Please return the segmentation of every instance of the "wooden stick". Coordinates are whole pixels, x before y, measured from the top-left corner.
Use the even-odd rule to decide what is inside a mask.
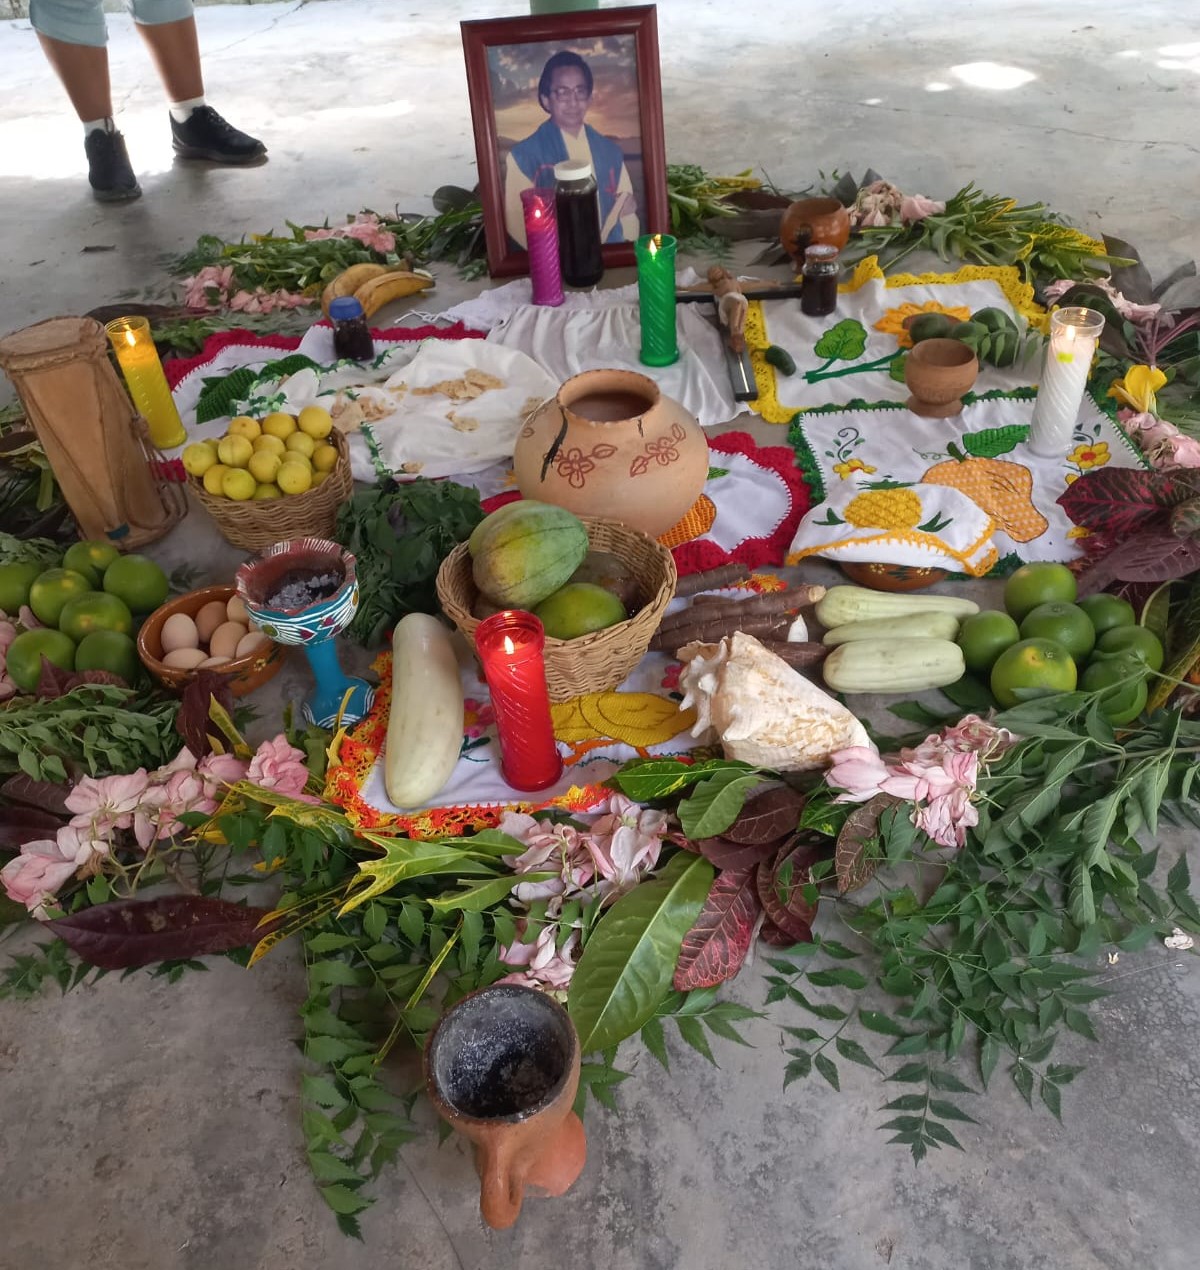
[[[704,572],[688,575],[678,578],[675,591],[677,597],[691,596],[703,591],[719,589],[747,579],[752,575],[749,566],[733,563]]]
[[[802,669],[819,665],[832,650],[820,643],[808,642],[789,642],[761,639],[762,646],[776,655],[796,669]]]
[[[794,611],[818,601],[826,594],[823,586],[801,585],[784,591],[758,594],[744,600],[739,600],[728,597],[698,597],[689,608],[667,616],[660,624],[659,630],[664,632],[695,624],[699,620],[706,622],[719,620],[727,617],[741,619],[763,614],[776,614]],[[691,611],[699,605],[703,608],[703,615]]]
[[[735,616],[723,621],[713,621],[702,618],[691,624],[658,631],[649,646],[652,651],[664,651],[673,652],[687,643],[700,642],[714,643],[737,631],[758,636],[784,636],[791,622],[787,617],[769,614],[762,614],[741,619]]]

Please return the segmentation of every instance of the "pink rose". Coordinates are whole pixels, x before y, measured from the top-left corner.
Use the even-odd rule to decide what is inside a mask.
[[[901,201],[900,212],[901,221],[905,224],[911,224],[921,220],[930,215],[943,213],[946,206],[944,202],[930,199],[922,195],[905,195]]]
[[[9,899],[25,906],[28,911],[40,920],[45,917],[44,906],[75,873],[77,868],[74,858],[63,853],[56,840],[41,840],[23,844],[18,855],[8,862],[0,872],[0,881]]]
[[[214,797],[223,792],[223,787],[235,784],[246,778],[248,763],[229,754],[211,754],[200,760],[196,770],[205,778],[208,795]]]
[[[245,779],[263,788],[272,789],[287,795],[296,796],[302,793],[309,774],[303,760],[302,752],[289,744],[281,733],[274,739],[261,744],[250,762]]]

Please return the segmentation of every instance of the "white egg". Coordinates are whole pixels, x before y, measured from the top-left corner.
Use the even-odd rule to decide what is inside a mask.
[[[212,634],[209,644],[210,656],[232,658],[236,652],[239,643],[248,633],[245,625],[239,622],[227,621],[217,628]]]
[[[201,644],[207,646],[215,629],[228,620],[225,601],[213,600],[203,606],[196,615],[195,622]]]
[[[162,660],[164,665],[170,668],[180,670],[188,670],[195,669],[206,660],[206,654],[198,648],[179,648],[165,654]]]
[[[197,669],[216,668],[230,663],[231,659],[225,656],[212,656],[198,664]]]
[[[226,610],[228,620],[239,622],[246,626],[249,621],[248,611],[244,602],[239,595],[235,594],[227,601]]]
[[[199,647],[200,639],[195,621],[185,613],[174,613],[164,622],[161,632],[161,643],[164,654],[183,649],[193,649]]]
[[[261,648],[265,648],[271,642],[267,636],[257,631],[250,631],[238,643],[234,656],[238,659],[249,656]]]

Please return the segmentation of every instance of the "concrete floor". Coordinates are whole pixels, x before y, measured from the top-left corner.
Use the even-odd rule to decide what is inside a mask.
[[[1191,960],[1156,948],[1105,971],[1114,995],[1099,1010],[1103,1047],[1064,1044],[1061,1061],[1092,1062],[1066,1098],[1066,1126],[1031,1112],[1002,1080],[960,1134],[967,1153],[942,1152],[917,1170],[873,1128],[886,1095],[868,1073],[848,1069],[841,1097],[811,1080],[782,1092],[777,1024],[764,1019],[746,1029],[755,1049],[720,1046],[720,1072],[677,1046],[670,1077],[630,1046],[620,1115],[589,1111],[589,1168],[567,1199],[531,1203],[515,1231],[495,1235],[480,1225],[468,1158],[456,1144],[414,1143],[375,1188],[381,1202],[364,1217],[365,1246],[344,1240],[312,1189],[297,1126],[299,971],[284,953],[250,975],[222,961],[172,988],[143,976],[29,1004],[0,1003],[0,1270],[38,1270],[46,1264],[141,1270],[349,1270],[382,1264],[436,1270],[574,1265],[593,1270],[716,1270],[729,1264],[907,1270],[1192,1270],[1200,1241],[1195,1144],[1200,1138],[1200,979]],[[1085,226],[1132,238],[1157,274],[1200,254],[1200,224],[1193,214],[1200,52],[1190,0],[1060,6],[987,0],[968,6],[864,4],[797,16],[777,3],[664,0],[659,9],[667,153],[717,172],[760,166],[783,188],[804,186],[824,173],[875,166],[907,188],[944,196],[969,178],[1022,199],[1044,199]],[[439,183],[472,184],[474,161],[457,21],[518,10],[520,5],[336,1],[203,9],[200,20],[210,101],[271,146],[268,166],[244,171],[173,166],[161,95],[127,19],[111,18],[113,83],[145,199],[124,209],[101,209],[87,197],[81,140],[26,22],[0,22],[0,242],[0,331],[165,284],[160,261],[210,230],[229,236],[376,206],[423,210]],[[239,556],[193,516],[159,547],[164,561],[204,560],[206,574],[226,577]],[[437,296],[445,304],[476,289],[443,270]],[[764,994],[756,973],[745,974],[734,995],[756,1007]],[[276,681],[284,694],[300,690],[302,669]]]

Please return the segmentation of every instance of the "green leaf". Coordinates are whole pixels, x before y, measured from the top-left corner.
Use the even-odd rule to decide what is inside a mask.
[[[1091,927],[1096,920],[1096,911],[1090,869],[1085,860],[1079,859],[1073,870],[1068,905],[1068,910],[1074,924],[1081,928]]]
[[[574,973],[569,990],[568,1008],[578,1032],[583,1053],[607,1049],[641,1029],[667,996],[684,937],[700,913],[715,874],[712,865],[702,857],[680,851],[654,880],[642,883],[619,899],[594,928]]]
[[[884,1105],[880,1110],[890,1110],[906,1112],[919,1111],[925,1111],[927,1104],[927,1095],[921,1094],[907,1094],[893,1100]]]
[[[926,1063],[907,1063],[886,1078],[890,1081],[905,1083],[921,1083],[927,1081],[929,1068]]]
[[[387,913],[382,904],[372,903],[368,907],[363,917],[364,931],[371,940],[377,942],[381,941],[387,926]]]
[[[542,871],[529,873],[514,874],[469,885],[462,889],[444,893],[430,900],[430,905],[437,913],[458,910],[481,912],[506,899],[513,889],[521,883],[545,881],[558,876],[557,872]]]
[[[951,1146],[961,1151],[963,1148],[951,1131],[939,1122],[932,1120],[926,1120],[925,1131],[929,1138],[939,1143]]]
[[[1044,1104],[1054,1117],[1061,1123],[1061,1092],[1057,1085],[1044,1077],[1039,1083],[1039,1094]]]
[[[345,962],[331,959],[317,962],[310,967],[308,973],[309,984],[313,987],[358,986],[364,983],[364,972],[358,971]]]
[[[346,1105],[346,1099],[333,1082],[325,1077],[305,1074],[301,1081],[301,1092],[303,1097],[319,1106],[326,1108],[340,1108]]]
[[[834,1043],[837,1051],[843,1058],[861,1065],[869,1067],[877,1071],[881,1070],[863,1047],[852,1039],[839,1036]]]
[[[860,1022],[868,1029],[879,1034],[897,1037],[902,1037],[907,1034],[905,1029],[898,1023],[887,1015],[874,1011],[860,1009],[858,1013]]]
[[[425,920],[418,905],[406,901],[402,906],[398,924],[403,935],[413,946],[420,946],[424,940],[425,926]]]
[[[337,1183],[317,1188],[324,1200],[336,1214],[351,1215],[359,1212],[370,1206],[371,1201],[364,1199],[354,1190],[345,1185]]]
[[[727,769],[718,772],[698,785],[690,797],[679,804],[678,816],[685,834],[691,841],[719,835],[732,825],[742,810],[747,792],[764,778],[757,773],[736,769]]]
[[[840,986],[856,989],[861,989],[866,987],[868,981],[862,974],[848,967],[833,967],[809,973],[807,977],[810,984],[816,987]]]
[[[723,770],[748,771],[754,770],[746,763],[723,760],[705,760],[692,764],[684,763],[677,759],[655,758],[644,760],[631,760],[612,777],[623,793],[638,802],[650,802],[666,798]]]
[[[962,449],[974,458],[996,458],[1003,454],[1010,452],[1027,439],[1029,432],[1029,425],[1007,425],[964,434],[961,439]]]
[[[1013,1065],[1012,1072],[1013,1080],[1022,1096],[1028,1104],[1032,1107],[1032,1096],[1034,1081],[1034,1073],[1024,1062],[1018,1061]]]
[[[663,1028],[657,1017],[649,1019],[643,1026],[640,1034],[647,1049],[655,1058],[665,1070],[670,1070],[670,1064],[665,1042],[665,1036]]]
[[[785,1090],[794,1080],[805,1078],[810,1075],[812,1068],[812,1061],[810,1055],[806,1052],[797,1050],[787,1051],[795,1056],[785,1067],[783,1086]]]
[[[785,1027],[781,1030],[788,1035],[802,1042],[809,1042],[822,1039],[820,1032],[812,1028],[800,1027]]]
[[[318,1182],[360,1182],[363,1178],[356,1170],[342,1160],[327,1151],[319,1150],[309,1150],[307,1159],[314,1176]]]
[[[929,1080],[932,1087],[940,1091],[972,1094],[976,1092],[946,1069],[942,1068],[935,1068],[930,1071]]]
[[[318,955],[340,950],[357,942],[353,936],[337,934],[330,932],[322,932],[306,940],[306,946],[311,953]]]
[[[817,1017],[833,1021],[839,1021],[847,1017],[847,1013],[838,1007],[831,1004],[814,1002],[808,998],[798,989],[792,988],[787,991],[788,999],[812,1013]]]
[[[823,1078],[836,1090],[840,1092],[839,1074],[835,1064],[824,1053],[818,1053],[814,1058],[814,1065]]]
[[[367,1041],[352,1041],[347,1039],[323,1036],[309,1036],[304,1043],[304,1054],[313,1061],[320,1063],[334,1063],[354,1055],[368,1052],[372,1047]]]
[[[471,839],[447,840],[432,842],[390,838],[377,834],[363,832],[359,836],[373,843],[383,851],[383,857],[360,861],[358,866],[362,879],[368,883],[350,890],[338,915],[343,916],[378,896],[415,877],[443,874],[492,874],[495,867],[486,860],[487,852],[481,849],[478,853],[481,858],[474,858],[475,853],[467,847],[450,845],[454,843],[469,843]]]
[[[712,1064],[718,1066],[713,1056],[703,1027],[697,1019],[682,1015],[676,1015],[675,1020],[683,1040]]]
[[[954,1104],[946,1100],[930,1098],[929,1107],[931,1113],[941,1118],[974,1124],[978,1122]]]
[[[1099,1040],[1089,1016],[1082,1010],[1071,1008],[1066,1008],[1063,1017],[1065,1025],[1072,1031],[1094,1042]]]

